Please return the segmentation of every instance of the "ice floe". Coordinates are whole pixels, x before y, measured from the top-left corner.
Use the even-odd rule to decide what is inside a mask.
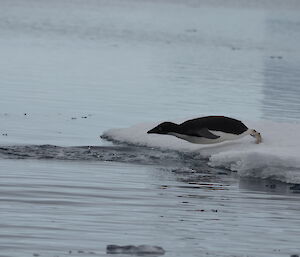
[[[247,176],[268,179],[274,179],[288,183],[300,183],[300,124],[296,123],[278,123],[270,121],[244,121],[249,128],[254,128],[263,134],[263,143],[258,145],[254,143],[254,140],[250,136],[239,140],[220,143],[213,145],[200,145],[189,143],[175,137],[166,135],[147,134],[146,132],[159,123],[142,123],[126,128],[116,128],[108,130],[103,133],[102,138],[115,142],[139,146],[144,146],[166,150],[175,150],[181,152],[191,152],[196,153],[200,156],[208,159],[208,164],[213,167],[224,168],[236,172],[241,176]]]

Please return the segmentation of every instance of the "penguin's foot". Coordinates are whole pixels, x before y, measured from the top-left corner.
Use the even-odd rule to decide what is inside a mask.
[[[254,136],[256,140],[255,143],[258,144],[262,142],[262,138],[261,133],[260,133],[253,129],[250,134],[253,138]]]

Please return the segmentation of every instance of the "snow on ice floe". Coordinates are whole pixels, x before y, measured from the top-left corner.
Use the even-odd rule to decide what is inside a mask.
[[[202,145],[192,144],[172,136],[165,135],[147,134],[147,131],[157,125],[157,123],[141,123],[128,128],[117,128],[108,130],[103,133],[102,137],[108,140],[120,143],[158,148],[165,150],[175,150],[181,152],[188,152],[199,153],[199,156],[208,159],[208,164],[213,167],[224,168],[232,171],[236,171],[240,176],[247,176],[268,179],[274,179],[289,183],[300,183],[300,124],[286,123],[279,123],[268,121],[250,121],[244,123],[250,128],[254,128],[263,134],[263,143],[258,145],[254,143],[254,139],[249,136],[235,141],[225,142],[213,145]]]

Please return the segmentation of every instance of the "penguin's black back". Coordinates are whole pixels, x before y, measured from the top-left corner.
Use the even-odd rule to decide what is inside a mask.
[[[222,131],[222,132],[234,134],[238,135],[248,130],[248,127],[244,125],[241,121],[231,118],[223,116],[205,116],[207,117],[203,117],[190,120],[184,122],[180,124],[179,125],[179,129],[184,135],[184,131],[197,130],[202,128],[206,128],[213,131]]]

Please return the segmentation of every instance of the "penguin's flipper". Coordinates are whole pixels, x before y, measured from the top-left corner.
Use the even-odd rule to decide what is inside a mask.
[[[191,133],[189,133],[189,135],[194,136],[203,137],[209,139],[216,139],[220,137],[221,136],[218,136],[212,133],[206,128],[202,128],[202,129],[195,131],[191,131]]]

